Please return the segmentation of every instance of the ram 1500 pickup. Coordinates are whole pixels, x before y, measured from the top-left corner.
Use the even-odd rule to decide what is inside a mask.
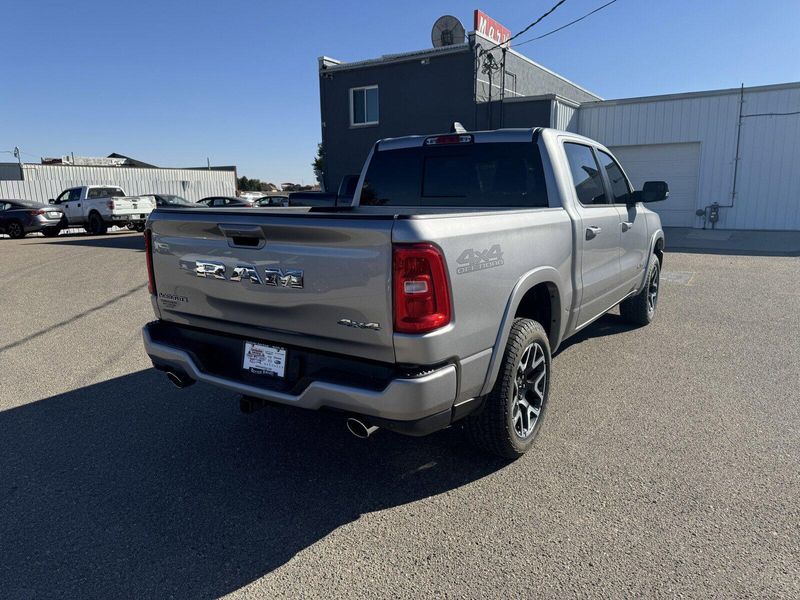
[[[551,355],[565,340],[618,304],[624,318],[641,326],[650,322],[656,311],[664,243],[659,217],[643,204],[667,198],[666,182],[649,182],[636,192],[612,153],[597,142],[575,134],[547,129],[524,129],[405,137],[378,141],[366,161],[350,206],[303,209],[157,210],[150,216],[145,234],[149,287],[157,320],[144,327],[144,344],[153,364],[181,388],[198,380],[238,393],[250,401],[343,412],[352,433],[364,437],[379,427],[410,435],[424,435],[458,422],[479,447],[511,459],[529,450],[545,415],[551,382]]]
[[[67,227],[83,226],[88,233],[95,235],[105,234],[109,226],[130,226],[143,232],[147,216],[157,206],[153,196],[127,196],[121,188],[113,186],[91,185],[65,189],[57,198],[49,200],[50,204],[58,205],[64,214]]]

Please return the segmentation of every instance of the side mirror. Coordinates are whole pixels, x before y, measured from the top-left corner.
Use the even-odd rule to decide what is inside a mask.
[[[668,184],[663,181],[649,181],[644,183],[640,196],[640,201],[644,203],[656,202],[666,200],[669,195],[669,191]]]
[[[49,204],[55,204],[55,199],[52,199],[52,198],[48,200]]]

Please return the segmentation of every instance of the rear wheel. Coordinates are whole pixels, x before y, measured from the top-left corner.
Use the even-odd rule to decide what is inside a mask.
[[[648,267],[646,283],[644,287],[639,294],[623,301],[620,305],[620,313],[623,318],[632,324],[644,326],[649,324],[654,318],[658,300],[660,280],[660,262],[656,256],[652,254]]]
[[[15,239],[20,239],[26,235],[24,228],[19,221],[12,221],[8,224],[6,232],[10,238]]]
[[[137,223],[133,225],[133,229],[138,232],[144,232],[145,228],[145,224],[143,223]]]
[[[107,231],[107,226],[98,212],[94,212],[89,215],[88,232],[93,235],[104,235]]]
[[[61,230],[61,227],[47,227],[42,229],[42,233],[44,236],[49,238],[58,236]]]
[[[504,458],[515,459],[530,449],[539,430],[545,411],[549,394],[549,378],[551,355],[548,337],[540,323],[527,319],[516,319],[512,326],[498,377],[493,389],[485,399],[483,409],[479,414],[465,418],[464,428],[471,441],[480,448]]]

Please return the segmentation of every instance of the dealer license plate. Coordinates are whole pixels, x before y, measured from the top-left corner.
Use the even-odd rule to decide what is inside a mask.
[[[286,349],[281,347],[251,342],[247,341],[245,345],[243,361],[243,369],[255,374],[259,374],[270,375],[278,377],[284,377],[285,372],[286,354]]]

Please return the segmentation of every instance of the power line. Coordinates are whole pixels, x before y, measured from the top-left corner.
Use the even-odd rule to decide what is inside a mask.
[[[559,7],[567,0],[560,0],[537,19],[522,30],[501,43],[495,45],[482,52],[482,55],[512,41],[529,30],[555,11]]]
[[[537,37],[532,38],[516,44],[516,47],[544,38],[573,25],[583,20],[618,1],[616,0],[611,0],[605,4],[566,24]]]

